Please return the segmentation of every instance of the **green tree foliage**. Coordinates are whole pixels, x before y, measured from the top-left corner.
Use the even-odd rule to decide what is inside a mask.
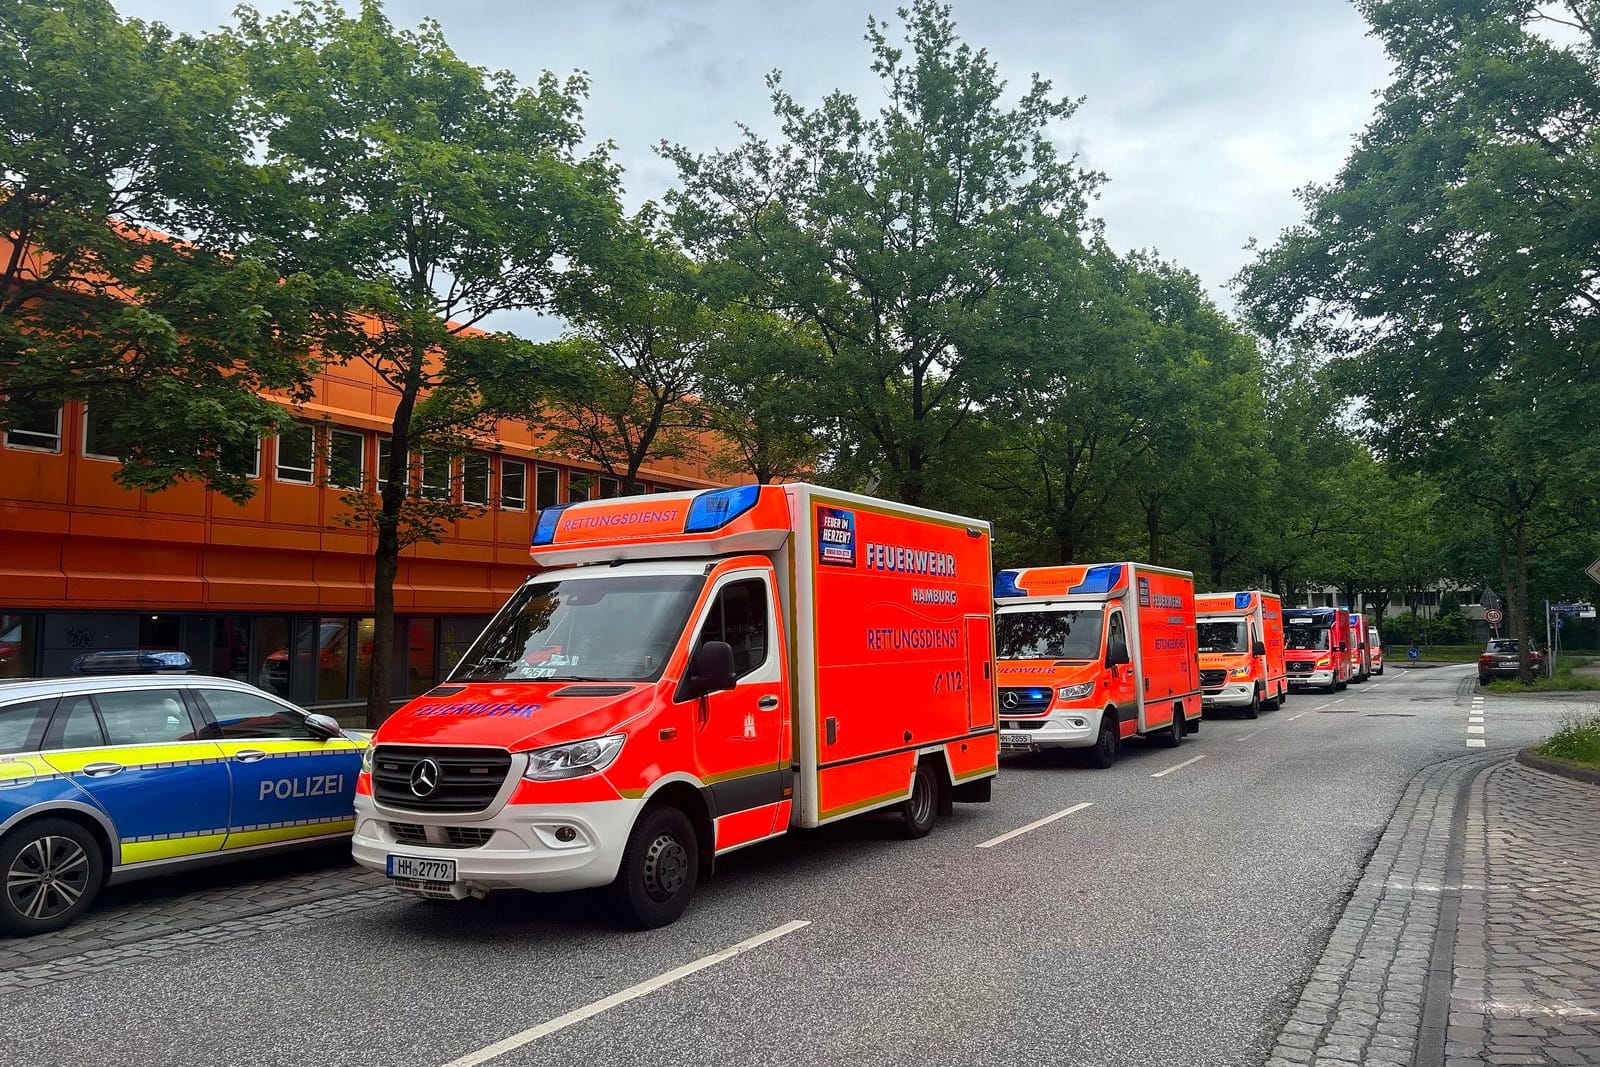
[[[809,111],[783,89],[777,74],[768,79],[781,136],[775,144],[749,131],[736,149],[702,156],[682,146],[662,146],[680,171],[683,187],[669,197],[676,227],[695,252],[742,269],[741,287],[764,308],[808,325],[827,353],[818,372],[828,380],[835,415],[875,452],[879,489],[912,503],[928,500],[930,475],[962,429],[1011,379],[1013,335],[1035,307],[1015,298],[1046,257],[1043,245],[1058,233],[1076,233],[1099,178],[1058,155],[1051,135],[1077,108],[1036,76],[1015,104],[1007,106],[1004,85],[988,55],[959,41],[948,5],[919,0],[902,13],[910,52],[892,42],[886,25],[869,19],[867,36],[885,103],[874,117],[853,97],[836,91]]]
[[[1593,373],[1600,320],[1591,205],[1600,186],[1600,156],[1593,150],[1600,127],[1600,4],[1579,0],[1537,6],[1521,0],[1489,0],[1464,6],[1451,0],[1366,0],[1361,8],[1396,65],[1396,77],[1335,183],[1305,191],[1306,217],[1242,274],[1242,293],[1267,330],[1310,334],[1333,353],[1383,455],[1434,477],[1445,492],[1482,508],[1503,551],[1512,630],[1529,647],[1529,559],[1576,524],[1571,502],[1589,498],[1600,449],[1600,384]]]
[[[375,527],[375,636],[368,706],[369,722],[388,714],[395,582],[400,552],[411,542],[438,538],[443,525],[466,510],[450,495],[433,500],[409,487],[402,468],[415,448],[457,451],[498,417],[535,414],[548,386],[571,376],[564,351],[477,330],[474,325],[497,311],[549,305],[560,256],[582,261],[589,236],[610,234],[617,225],[614,171],[602,155],[579,155],[584,78],[543,76],[535,86],[521,86],[508,72],[491,73],[458,59],[432,21],[413,31],[396,30],[371,0],[351,17],[337,3],[308,3],[267,19],[248,8],[240,9],[238,35],[248,64],[254,111],[249,129],[265,148],[249,218],[275,249],[282,272],[310,274],[320,283],[316,338],[326,359],[366,363],[397,395],[386,481],[375,501],[353,495],[354,519]]]
[[[105,0],[13,0],[0,6],[0,110],[6,129],[0,140],[0,387],[6,395],[0,418],[82,397],[94,411],[99,430],[125,462],[117,478],[125,485],[156,491],[188,476],[243,501],[253,486],[229,458],[253,453],[257,436],[274,428],[284,408],[259,394],[271,390],[290,400],[304,397],[311,372],[305,345],[310,293],[305,278],[291,271],[281,277],[262,249],[237,240],[222,205],[238,202],[246,175],[239,63],[225,39],[174,35],[161,25],[121,19]]]

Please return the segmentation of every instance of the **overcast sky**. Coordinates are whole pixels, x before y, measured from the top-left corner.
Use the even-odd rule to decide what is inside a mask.
[[[1349,0],[956,0],[957,29],[968,42],[987,49],[1015,90],[1037,70],[1064,94],[1087,97],[1078,114],[1055,133],[1064,145],[1110,178],[1095,209],[1118,249],[1151,248],[1195,271],[1226,306],[1225,285],[1245,261],[1244,243],[1252,237],[1269,240],[1299,215],[1294,189],[1332,176],[1374,107],[1373,93],[1387,82],[1387,64]],[[896,0],[391,0],[386,7],[394,23],[409,26],[428,16],[439,19],[452,46],[468,61],[533,79],[540,70],[587,70],[594,81],[585,121],[592,137],[616,141],[631,206],[664,193],[676,175],[652,150],[662,138],[705,151],[733,144],[738,120],[769,131],[773,126],[763,78],[775,68],[801,102],[814,103],[829,90],[842,87],[875,106],[877,86],[862,37],[868,13],[892,16]],[[124,15],[161,20],[180,30],[210,29],[229,20],[233,0],[114,0]]]

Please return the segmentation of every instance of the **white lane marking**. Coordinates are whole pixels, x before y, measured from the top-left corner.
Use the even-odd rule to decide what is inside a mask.
[[[810,925],[810,920],[794,920],[611,995],[446,1063],[443,1067],[475,1067],[540,1039],[628,1002],[642,997],[684,978]]]
[[[1191,758],[1178,764],[1161,771],[1152,774],[1151,777],[1155,778],[1159,778],[1193,764],[1207,757],[1203,754]]]
[[[1057,812],[978,844],[978,848],[990,848],[1092,806],[1092,802],[1083,802]]]
[[[1469,738],[1466,743],[1467,747],[1472,748],[1486,748],[1486,740],[1482,738]]]
[[[1319,711],[1330,706],[1330,704],[1325,704],[1311,710],[1315,711]]]
[[[1344,700],[1348,698],[1340,698],[1337,700],[1333,701],[1334,704],[1340,703],[1345,701]]]
[[[1302,712],[1295,715],[1289,717],[1284,721],[1290,722],[1294,721],[1299,718],[1306,714],[1306,712]]]
[[[1261,731],[1254,731],[1235,737],[1233,740],[1237,742],[1248,740],[1248,739],[1257,735]]]
[[[1469,716],[1468,720],[1469,724],[1483,724],[1485,720],[1482,716]]]
[[[1468,725],[1467,730],[1468,734],[1485,734],[1485,727],[1481,725]]]

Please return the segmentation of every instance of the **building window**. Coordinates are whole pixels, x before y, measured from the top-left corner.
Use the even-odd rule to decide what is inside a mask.
[[[487,454],[473,452],[464,456],[462,463],[462,503],[486,507],[489,499],[490,471],[490,458]]]
[[[228,473],[249,478],[258,478],[260,474],[260,438],[252,438],[246,447],[235,447],[225,444],[218,449],[218,459],[222,469]]]
[[[15,419],[6,426],[5,441],[7,447],[29,449],[57,453],[61,452],[62,410],[60,406],[52,406],[35,403],[19,404]]]
[[[501,466],[500,505],[502,509],[513,511],[522,511],[526,509],[527,502],[526,485],[526,464],[521,460],[502,457]]]
[[[310,485],[314,482],[315,470],[315,429],[308,425],[296,423],[280,428],[277,439],[276,478],[281,482]]]
[[[108,424],[110,420],[94,406],[85,405],[84,416],[84,456],[91,458],[118,461],[122,458],[113,438],[113,428]]]
[[[439,449],[424,449],[421,454],[421,482],[423,495],[432,499],[443,500],[449,499],[451,495],[451,478],[452,458],[449,453]]]
[[[392,440],[388,437],[379,437],[378,442],[378,456],[377,479],[380,490],[388,484],[388,478],[392,448]],[[402,464],[400,472],[400,481],[402,486],[409,487],[409,464]]]
[[[620,495],[620,482],[616,477],[600,476],[598,480],[598,498],[603,499],[613,498]]]
[[[360,491],[363,487],[365,478],[364,462],[366,435],[358,432],[333,429],[329,431],[328,458],[328,483],[337,488]]]
[[[645,483],[636,481],[629,483],[625,491],[625,495],[630,496],[645,495],[650,492],[649,488]]]
[[[560,488],[560,471],[554,467],[537,466],[536,471],[536,508],[541,511],[559,504]]]
[[[589,475],[571,472],[568,479],[568,503],[582,502],[589,499],[593,481]]]

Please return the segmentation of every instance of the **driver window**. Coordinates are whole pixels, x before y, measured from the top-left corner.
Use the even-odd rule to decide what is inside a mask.
[[[1127,645],[1122,612],[1111,613],[1108,629],[1107,646],[1108,656],[1118,656],[1124,659],[1128,657]]]
[[[765,580],[754,578],[731,582],[720,590],[709,611],[696,643],[696,649],[708,641],[724,640],[732,647],[736,678],[742,678],[762,666],[767,661],[768,631],[767,587]]]

